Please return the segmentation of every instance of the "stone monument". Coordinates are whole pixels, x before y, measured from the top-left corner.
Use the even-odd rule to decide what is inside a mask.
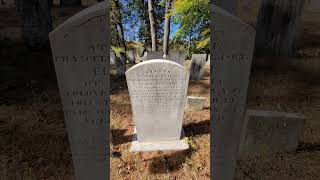
[[[126,72],[126,76],[130,98],[135,126],[136,126],[135,137],[132,142],[130,151],[155,151],[159,150],[163,151],[170,150],[181,150],[188,149],[189,145],[183,138],[182,121],[186,103],[188,83],[189,79],[189,72],[182,66],[174,62],[166,60],[157,59],[143,62],[134,66]]]
[[[211,67],[211,127],[211,137],[213,137],[211,141],[211,159],[213,170],[211,177],[214,179],[233,180],[235,172],[237,153],[240,140],[241,131],[246,105],[247,91],[254,47],[255,35],[255,31],[249,26],[236,17],[222,9],[212,4],[211,10],[213,21],[211,25],[214,30],[211,34],[211,42],[210,42],[212,53],[211,53],[213,61],[210,63]]]
[[[110,74],[109,65],[110,46],[107,41],[109,38],[108,28],[109,20],[109,3],[105,1],[94,5],[82,11],[70,18],[49,34],[56,74],[64,113],[65,123],[67,130],[72,156],[76,179],[83,180],[95,180],[108,179],[107,172],[109,168],[109,144],[108,140],[109,118],[109,78]]]

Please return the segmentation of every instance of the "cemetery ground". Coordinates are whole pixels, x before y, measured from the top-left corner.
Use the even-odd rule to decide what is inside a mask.
[[[14,10],[9,8],[0,8],[0,65],[0,174],[1,179],[70,179],[73,175],[72,161],[63,116],[62,107],[54,72],[50,68],[51,55],[46,51],[30,53],[19,39],[20,33],[20,22]],[[237,171],[237,179],[291,179],[317,179],[320,175],[320,110],[319,101],[320,95],[319,70],[320,46],[320,23],[316,24],[316,20],[320,18],[320,14],[305,17],[304,34],[300,48],[294,61],[280,59],[260,58],[254,66],[250,79],[247,104],[249,109],[272,110],[291,112],[302,112],[307,118],[302,139],[296,152],[253,155],[241,158]],[[191,145],[191,149],[183,152],[165,153],[156,152],[148,153],[129,153],[130,139],[133,132],[132,114],[125,79],[111,76],[111,125],[114,135],[114,144],[113,149],[120,152],[125,163],[116,158],[111,158],[111,179],[209,179],[210,150],[209,91],[208,72],[204,80],[197,82],[191,82],[189,86],[188,95],[202,96],[207,98],[205,109],[201,111],[186,111],[184,119],[184,129]],[[82,9],[80,8],[69,8],[59,9],[55,7],[53,19],[55,26]]]

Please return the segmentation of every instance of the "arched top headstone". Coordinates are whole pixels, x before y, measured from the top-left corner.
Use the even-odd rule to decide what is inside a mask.
[[[126,76],[132,108],[134,121],[136,126],[138,141],[142,142],[167,141],[180,141],[181,136],[183,116],[186,102],[188,82],[189,80],[189,72],[181,65],[172,61],[159,59],[155,59],[140,63],[134,66],[126,72]],[[185,148],[188,146],[184,146],[181,148]]]

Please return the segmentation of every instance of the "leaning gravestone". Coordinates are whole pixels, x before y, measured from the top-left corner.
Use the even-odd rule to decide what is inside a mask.
[[[190,72],[190,79],[194,80],[198,80],[202,79],[202,78],[204,74],[204,69],[207,57],[207,54],[192,54],[192,60]]]
[[[304,115],[297,113],[293,113],[277,112],[267,111],[247,110],[243,125],[243,127],[239,149],[239,153],[247,153],[271,151],[296,151],[301,135],[302,135],[305,119]]]
[[[184,51],[178,51],[176,52],[170,52],[168,55],[167,59],[175,62],[181,65],[184,65],[185,59],[186,59],[186,55]]]
[[[146,60],[157,59],[163,59],[163,52],[155,51],[149,51],[151,52],[147,52],[147,55]]]
[[[109,150],[108,135],[109,113],[108,109],[109,105],[109,59],[110,47],[107,41],[109,37],[107,24],[109,21],[109,16],[107,12],[109,5],[106,1],[94,5],[80,12],[69,19],[50,33],[50,40],[59,88],[69,140],[75,172],[76,179],[85,180],[90,179],[95,180],[108,179],[107,174],[109,167],[108,157]]]
[[[233,180],[236,166],[236,160],[237,152],[240,140],[241,130],[246,104],[247,90],[254,47],[255,31],[251,28],[229,13],[214,5],[212,5],[211,9],[213,20],[211,29],[215,29],[211,34],[211,47],[213,58],[211,65],[211,83],[212,87],[211,98],[211,108],[212,128],[211,132],[212,140],[212,151],[211,160],[213,167],[213,179]]]
[[[182,138],[182,123],[186,101],[189,76],[189,72],[182,66],[172,61],[156,59],[158,60],[151,60],[137,64],[126,72],[126,76],[130,98],[132,109],[134,122],[136,126],[136,135],[132,143],[130,151],[134,151],[181,150],[187,149],[189,146],[187,142]]]

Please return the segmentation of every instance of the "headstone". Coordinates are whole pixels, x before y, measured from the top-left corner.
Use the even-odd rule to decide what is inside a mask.
[[[163,59],[163,52],[155,51],[150,51],[147,53],[147,56],[146,60],[157,59]]]
[[[204,107],[205,102],[205,98],[201,97],[189,96],[187,98],[187,107],[186,107],[187,109],[202,110]]]
[[[116,63],[117,75],[119,76],[123,76],[125,75],[126,67],[126,55],[124,53],[120,53],[119,58],[118,57]]]
[[[115,64],[115,63],[117,60],[117,58],[114,52],[112,52],[114,51],[110,49],[110,64]]]
[[[65,122],[68,134],[71,150],[76,179],[83,180],[95,180],[108,179],[107,172],[109,168],[109,144],[108,140],[109,116],[109,76],[110,78],[109,63],[110,47],[108,42],[109,36],[108,30],[109,18],[108,10],[110,5],[105,1],[94,5],[82,11],[70,18],[50,33],[50,39],[57,78],[64,114]]]
[[[137,64],[126,72],[126,76],[130,98],[132,109],[134,122],[136,126],[136,137],[133,141],[131,147],[131,151],[136,151],[179,150],[183,150],[189,147],[187,142],[182,137],[182,124],[186,101],[189,76],[189,72],[182,66],[172,61],[156,59],[158,60],[151,60]]]
[[[204,67],[206,62],[207,56],[207,54],[192,54],[192,60],[191,58],[192,63],[191,64],[190,75],[190,79],[195,80],[199,80],[203,78],[204,72]]]
[[[277,112],[267,111],[247,110],[245,119],[243,124],[243,128],[241,138],[241,142],[239,146],[239,152],[264,152],[269,150],[274,151],[295,151],[298,145],[301,135],[302,135],[305,119],[304,115],[297,113],[293,113]]]
[[[129,63],[134,64],[135,62],[135,56],[133,51],[127,51],[126,54],[127,58],[129,62]]]
[[[236,17],[223,10],[215,5],[211,5],[211,16],[214,20],[211,25],[214,30],[211,34],[211,47],[213,60],[211,64],[211,107],[212,127],[211,131],[212,143],[212,150],[211,161],[214,168],[211,176],[215,179],[233,180],[235,172],[237,152],[240,140],[241,130],[246,105],[247,91],[254,47],[255,31]]]
[[[175,52],[170,52],[168,55],[167,60],[170,60],[175,62],[181,65],[185,65],[184,64],[186,57],[186,55],[184,51],[179,51]]]

